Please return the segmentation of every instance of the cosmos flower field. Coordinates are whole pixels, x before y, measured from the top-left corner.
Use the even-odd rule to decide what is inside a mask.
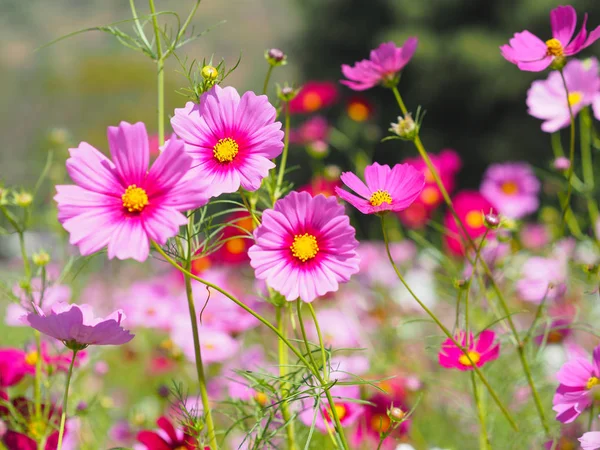
[[[537,78],[523,95],[532,126],[549,148],[543,167],[516,160],[491,164],[479,177],[479,188],[462,187],[463,158],[459,149],[428,147],[427,105],[404,103],[402,78],[419,50],[419,36],[381,44],[362,60],[341,65],[338,80],[293,80],[280,86],[270,79],[293,55],[274,47],[264,54],[264,85],[243,93],[227,79],[242,61],[186,59],[186,44],[202,35],[190,32],[200,1],[171,30],[151,0],[147,16],[131,5],[131,15],[118,25],[100,28],[125,46],[148,55],[156,71],[156,87],[157,131],[140,122],[106,123],[106,145],[96,148],[82,136],[57,163],[65,178],[56,184],[47,167],[33,186],[0,185],[1,232],[17,241],[19,250],[2,276],[4,331],[25,336],[23,346],[0,345],[0,450],[126,449],[143,450],[239,449],[340,450],[600,449],[600,346],[599,321],[600,223],[596,174],[600,157],[600,71],[598,60],[600,20],[566,5],[552,9],[544,36],[517,30],[497,52],[509,71],[534,72]],[[182,103],[172,111],[165,110],[166,59],[175,57],[185,67]],[[356,137],[378,125],[384,132],[373,139],[394,148],[395,164],[382,164]],[[48,208],[57,225],[46,230],[60,244],[31,250],[36,218]],[[383,117],[362,93],[370,89],[384,91],[397,106],[395,117]],[[343,103],[345,116],[335,124],[322,113]],[[293,182],[295,170],[311,170],[311,181],[303,186]]]

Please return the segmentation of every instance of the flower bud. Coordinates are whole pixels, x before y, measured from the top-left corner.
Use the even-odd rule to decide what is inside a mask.
[[[400,422],[404,420],[406,416],[406,413],[400,408],[396,407],[392,407],[389,411],[388,409],[388,415],[391,420],[395,422]]]
[[[218,73],[217,69],[213,66],[209,65],[205,65],[201,70],[201,74],[204,79],[209,81],[213,81],[217,79]]]
[[[467,280],[463,279],[455,279],[453,284],[456,289],[466,289],[467,285],[468,285]]]
[[[88,408],[88,404],[84,401],[81,401],[77,404],[76,409],[78,412],[82,412],[86,410]]]
[[[170,393],[170,392],[169,388],[165,385],[160,385],[157,391],[158,395],[162,398],[166,398],[169,397]]]
[[[329,146],[326,141],[320,140],[311,142],[311,143],[307,145],[307,151],[309,155],[316,159],[322,159],[328,156],[329,152]]]
[[[268,397],[265,393],[257,391],[254,395],[254,400],[262,407],[266,406],[268,401]]]
[[[33,196],[29,193],[24,191],[23,192],[14,194],[14,200],[16,204],[17,205],[24,208],[30,206],[33,200]]]
[[[277,66],[284,65],[288,62],[286,61],[287,57],[282,50],[275,48],[271,48],[265,52],[265,58],[271,66]]]
[[[277,90],[278,98],[284,102],[288,102],[294,99],[300,90],[292,87],[286,85],[282,87],[278,85],[277,86]]]
[[[495,229],[499,228],[501,222],[500,217],[496,214],[492,212],[488,212],[490,213],[484,215],[484,222],[487,228],[490,229]]]
[[[37,266],[41,266],[39,267],[45,266],[50,262],[51,258],[49,254],[43,250],[38,251],[40,252],[34,253],[33,252],[32,259],[33,263]]]
[[[408,140],[414,140],[417,135],[418,131],[418,127],[416,123],[412,118],[411,114],[407,113],[404,118],[402,116],[398,116],[398,122],[396,123],[392,122],[389,130],[403,139]]]
[[[565,171],[569,169],[570,165],[570,161],[568,158],[564,157],[558,157],[553,161],[553,165],[554,169],[562,171]]]
[[[336,165],[331,164],[324,167],[324,174],[325,178],[331,181],[339,179],[340,176],[342,172],[340,167]]]

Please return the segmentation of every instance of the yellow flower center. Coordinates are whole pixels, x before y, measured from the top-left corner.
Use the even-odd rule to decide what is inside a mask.
[[[28,424],[28,426],[29,436],[34,437],[32,438],[38,439],[42,438],[46,433],[47,425],[44,421],[40,420],[34,420]]]
[[[315,111],[322,106],[322,102],[321,98],[317,93],[313,92],[308,92],[303,99],[303,105],[306,110],[310,112]]]
[[[551,39],[546,41],[547,51],[547,55],[549,56],[560,57],[564,56],[564,52],[563,47],[561,43],[558,39],[553,38]]]
[[[236,141],[231,138],[224,138],[226,139],[221,139],[214,145],[213,152],[214,156],[218,161],[222,163],[226,163],[231,162],[235,158],[239,151],[239,147]]]
[[[347,409],[344,405],[335,403],[334,408],[336,415],[337,413],[338,418],[340,421],[344,419],[346,417],[347,413]],[[327,408],[327,413],[328,419],[333,420],[333,416],[332,412],[330,408]]]
[[[435,177],[434,177],[432,172],[431,172],[428,167],[424,172],[425,181],[428,183],[431,183],[435,181]]]
[[[384,203],[390,204],[392,203],[392,199],[388,191],[384,190],[378,190],[372,194],[370,198],[370,202],[372,206],[379,206]]]
[[[438,188],[432,187],[434,186],[430,186],[426,188],[425,188],[422,193],[421,195],[421,199],[424,203],[428,205],[432,205],[439,201],[440,195],[437,189]]]
[[[319,251],[318,243],[315,236],[307,233],[301,235],[295,235],[294,240],[290,248],[293,256],[299,259],[300,261],[305,262],[315,257]]]
[[[480,228],[483,224],[483,216],[481,212],[473,210],[469,212],[466,216],[465,220],[468,226],[472,228]]]
[[[38,360],[39,356],[37,352],[38,351],[33,350],[26,354],[25,359],[25,363],[31,366],[35,366]]]
[[[264,407],[267,403],[268,401],[268,397],[265,393],[261,392],[256,392],[254,395],[254,399],[259,405]]]
[[[348,107],[347,112],[349,117],[354,121],[358,122],[362,122],[368,119],[369,115],[369,108],[364,104],[360,102],[352,102]]]
[[[481,356],[478,352],[474,351],[468,351],[468,353],[469,357],[468,358],[465,354],[461,354],[459,358],[459,363],[464,366],[470,366],[475,365],[480,361],[481,357]]]
[[[144,189],[140,188],[133,184],[128,187],[125,192],[122,196],[123,207],[129,211],[129,212],[136,213],[143,211],[144,207],[149,204],[149,200],[146,192]]]
[[[244,252],[245,248],[245,246],[244,239],[240,238],[235,238],[230,240],[225,244],[225,246],[227,251],[232,254],[240,254]]]
[[[589,390],[600,383],[600,379],[594,376],[593,376],[587,381],[586,388]]]
[[[502,192],[507,195],[513,195],[518,193],[518,184],[513,181],[504,181],[506,182],[502,183],[501,188]]]
[[[568,102],[570,106],[575,106],[580,103],[583,99],[583,95],[580,91],[575,91],[568,94]]]
[[[371,425],[372,429],[380,433],[385,433],[389,428],[391,423],[390,419],[387,415],[381,414],[375,414],[371,420]]]

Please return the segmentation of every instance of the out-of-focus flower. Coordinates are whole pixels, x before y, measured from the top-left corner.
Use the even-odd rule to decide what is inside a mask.
[[[199,329],[200,344],[203,362],[206,364],[219,363],[225,361],[233,356],[237,351],[239,347],[239,343],[228,334],[223,331],[216,329],[201,327]],[[189,320],[179,316],[177,321],[180,325],[171,331],[171,337],[173,342],[181,349],[188,360],[194,362],[195,360],[195,351],[192,330]]]
[[[386,255],[385,244],[381,241],[361,241],[358,249],[358,253],[361,258],[360,269],[358,276],[362,281],[369,286],[382,286],[388,288],[392,288],[396,286],[400,283]],[[417,254],[417,249],[413,241],[407,240],[390,243],[390,251],[395,262],[400,266],[409,262],[413,262]]]
[[[54,198],[58,204],[58,218],[70,235],[70,243],[78,246],[82,255],[90,255],[108,246],[108,258],[146,260],[149,253],[149,239],[161,244],[177,233],[179,226],[186,224],[188,220],[181,212],[204,205],[208,199],[205,180],[189,178],[192,159],[183,149],[185,143],[178,139],[171,139],[148,172],[149,148],[147,132],[144,123],[130,124],[122,121],[119,127],[108,127],[108,138],[113,162],[84,141],[75,149],[70,149],[71,156],[67,161],[67,170],[76,185],[56,185],[57,194]]]
[[[155,431],[145,430],[138,433],[137,439],[143,446],[137,446],[136,450],[193,450],[198,448],[198,442],[188,431],[175,428],[169,419],[165,417],[160,417],[156,422],[159,428]]]
[[[408,164],[396,164],[392,169],[387,165],[381,165],[375,163],[365,168],[365,178],[366,184],[362,181],[352,172],[345,172],[341,175],[341,179],[344,184],[357,193],[359,197],[340,188],[336,188],[336,193],[343,199],[351,204],[363,214],[373,214],[388,211],[393,211],[397,212],[408,208],[423,190],[424,182],[424,175]]]
[[[545,258],[536,256],[528,259],[523,266],[521,270],[521,279],[518,280],[516,286],[518,294],[523,300],[538,304],[545,298],[549,300],[555,300],[563,296],[566,290],[567,267],[564,260],[556,257],[551,257]]]
[[[594,348],[592,362],[585,358],[581,357],[577,357],[566,362],[560,369],[556,375],[559,383],[556,393],[553,399],[553,409],[557,414],[556,419],[563,423],[569,423],[573,421],[586,409],[592,404],[594,392],[600,383],[600,346]]]
[[[139,327],[144,328],[150,328],[166,330],[170,329],[172,325],[172,314],[174,303],[174,298],[164,283],[154,280],[148,281],[138,281],[134,283],[125,291],[117,294],[118,304],[122,306],[123,310],[127,317],[127,322],[130,327],[135,328]]]
[[[31,372],[25,360],[26,354],[23,350],[12,348],[2,348],[0,351],[0,389],[15,385],[21,381],[26,374]]]
[[[355,401],[360,399],[360,390],[358,386],[335,386],[329,391],[334,400],[334,407],[341,424],[345,430],[355,424],[364,411],[364,406]],[[332,411],[324,396],[319,405],[320,411],[315,411],[312,400],[300,414],[300,419],[306,426],[311,426],[314,420],[316,428],[323,433],[327,433],[328,429],[334,428],[335,424]]]
[[[252,217],[247,212],[234,212],[226,217],[224,222],[228,224],[222,231],[220,240],[223,241],[223,245],[214,253],[210,256],[213,262],[227,264],[238,264],[246,262],[249,258],[247,253],[253,242],[251,234],[255,227]]]
[[[290,137],[290,142],[295,144],[308,145],[317,142],[322,141],[326,142],[327,141],[330,128],[329,124],[326,118],[317,114],[307,120],[295,130],[291,130]]]
[[[332,180],[328,178],[321,176],[316,176],[307,184],[298,188],[298,192],[305,192],[309,193],[312,197],[322,194],[326,197],[336,196],[335,187],[341,187],[342,183],[339,179],[339,176]]]
[[[158,134],[153,134],[148,136],[149,144],[149,148],[150,156],[157,157],[165,147],[159,145],[159,138]],[[174,136],[170,135],[169,136],[165,136],[165,143],[169,141],[169,140]]]
[[[369,100],[364,97],[360,96],[352,96],[346,104],[346,110],[347,114],[351,120],[355,121],[360,123],[369,120],[373,115],[374,109],[373,105]]]
[[[536,211],[539,206],[538,194],[540,189],[540,183],[529,165],[525,163],[503,163],[501,164],[494,164],[489,167],[484,174],[480,192],[494,207],[500,214],[512,219],[520,219],[527,215]]]
[[[316,314],[323,340],[325,346],[336,349],[343,348],[357,348],[361,346],[361,328],[360,324],[354,317],[336,309],[319,309]],[[307,333],[310,339],[314,342],[318,342],[318,335],[315,327],[311,326],[307,326]]]
[[[338,100],[338,90],[336,84],[332,82],[322,81],[310,81],[303,85],[298,93],[289,103],[289,111],[291,114],[298,113],[312,113],[332,105]]]
[[[600,432],[586,432],[578,439],[581,444],[582,450],[593,450],[600,449]]]
[[[453,204],[457,214],[471,239],[476,239],[485,233],[486,229],[484,222],[484,214],[493,211],[492,205],[477,191],[465,191],[458,192],[453,199]],[[460,238],[464,234],[456,223],[452,214],[448,211],[444,218],[444,224],[446,229],[446,233],[444,239],[446,246],[451,253],[455,255],[464,255],[465,250]]]
[[[546,225],[533,223],[524,225],[520,232],[520,240],[524,248],[532,250],[538,250],[544,248],[550,241],[550,233]]]
[[[217,84],[209,91],[203,94],[199,104],[188,102],[184,108],[176,109],[171,122],[174,132],[184,140],[186,150],[194,159],[194,180],[209,182],[211,196],[216,196],[237,191],[240,187],[250,191],[255,191],[260,187],[262,180],[275,165],[271,160],[279,156],[283,149],[283,133],[280,122],[275,121],[276,111],[265,95],[258,96],[250,91],[240,96],[235,88],[231,87],[220,88]]]
[[[256,244],[249,249],[249,256],[257,278],[266,281],[267,285],[284,295],[288,301],[294,301],[299,297],[306,302],[311,302],[318,297],[338,290],[340,282],[347,282],[359,269],[359,258],[356,252],[358,244],[355,238],[355,231],[344,212],[344,208],[332,197],[327,198],[321,195],[314,197],[307,193],[292,192],[284,198],[276,202],[274,208],[263,212],[262,223],[254,232]]]
[[[568,99],[560,73],[556,71],[551,72],[546,80],[538,80],[533,82],[527,96],[528,114],[544,121],[541,126],[543,131],[551,133],[568,126],[570,122],[570,116],[569,105],[573,115],[577,115],[583,108],[592,104],[600,90],[600,77],[598,71],[598,61],[595,57],[585,61],[573,60],[568,63],[563,70],[568,92]],[[561,159],[561,167],[565,163]]]
[[[459,347],[449,338],[444,341],[438,356],[439,363],[442,367],[449,368],[455,368],[462,371],[473,370],[473,366],[481,367],[485,364],[498,358],[500,349],[500,344],[496,342],[496,334],[490,330],[484,330],[475,338],[471,332],[467,335],[463,330],[456,336],[456,340],[464,347],[468,350],[469,358],[465,355]]]
[[[545,69],[553,63],[559,67],[564,66],[565,57],[574,55],[587,47],[600,38],[600,26],[588,34],[586,28],[587,14],[585,14],[582,27],[578,34],[573,38],[577,21],[576,10],[571,6],[559,6],[551,11],[550,18],[553,37],[545,42],[527,30],[520,33],[516,33],[509,43],[500,47],[501,52],[505,59],[518,66],[520,70],[537,72]]]
[[[553,162],[553,167],[558,170],[562,171],[566,171],[569,169],[570,165],[570,161],[568,158],[564,157],[557,157]]]
[[[42,290],[42,280],[39,278],[34,278],[30,284],[31,291],[29,294],[19,286],[14,286],[13,291],[14,295],[20,299],[20,303],[11,303],[7,306],[5,320],[6,324],[10,326],[24,326],[29,325],[25,320],[27,314],[33,311],[32,300],[37,307],[41,307],[42,311],[48,313],[53,305],[60,302],[68,302],[71,297],[71,288],[65,285],[55,284],[47,286]]]
[[[52,307],[51,313],[47,315],[41,310],[27,315],[27,321],[33,328],[49,336],[61,341],[70,348],[79,350],[90,345],[119,345],[129,342],[134,336],[121,327],[121,322],[125,317],[122,311],[117,311],[105,318],[95,318],[92,309],[89,305],[81,305],[58,303]]]
[[[381,83],[387,86],[392,86],[397,84],[399,73],[408,63],[412,58],[416,50],[418,42],[417,37],[411,37],[405,42],[403,46],[399,47],[393,42],[382,43],[378,48],[370,51],[370,58],[356,62],[353,67],[345,64],[341,66],[342,73],[347,79],[339,81],[343,84],[356,91],[361,91],[369,89]]]

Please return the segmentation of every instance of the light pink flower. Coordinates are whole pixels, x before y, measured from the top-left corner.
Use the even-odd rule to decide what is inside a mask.
[[[566,290],[567,267],[564,258],[552,257],[545,258],[536,256],[528,259],[523,266],[521,270],[522,278],[517,281],[516,286],[518,294],[523,300],[538,304],[545,298],[552,301],[563,296]]]
[[[552,32],[552,38],[544,42],[543,40],[526,30],[520,33],[516,33],[509,43],[500,47],[501,52],[505,59],[514,64],[524,71],[542,71],[551,65],[555,60],[576,54],[590,45],[600,38],[600,26],[588,34],[586,28],[587,14],[585,14],[581,29],[577,35],[573,38],[577,22],[576,10],[571,6],[559,6],[551,11],[550,17]]]
[[[399,72],[406,66],[413,56],[416,50],[418,42],[417,37],[411,37],[405,42],[403,46],[399,47],[393,42],[382,43],[378,48],[371,51],[369,59],[362,60],[351,66],[345,64],[341,66],[342,73],[348,79],[339,81],[343,84],[356,91],[361,91],[369,89],[380,83],[392,82],[397,77]]]
[[[600,449],[600,432],[587,432],[582,435],[578,440],[580,441],[582,450],[593,450]]]
[[[360,390],[358,386],[335,386],[329,390],[334,400],[334,406],[341,424],[344,429],[348,428],[355,424],[362,415],[364,411],[364,407],[355,401],[360,399]],[[335,425],[330,407],[324,394],[319,405],[319,411],[315,411],[315,406],[313,401],[305,401],[305,406],[303,410],[300,414],[300,419],[306,426],[311,426],[314,419],[316,428],[323,433],[327,433],[327,429],[334,429]]]
[[[168,330],[172,327],[172,316],[175,303],[174,297],[163,283],[156,281],[139,281],[134,283],[125,291],[117,295],[118,300],[117,304],[121,305],[127,317],[128,325],[133,328],[141,327]]]
[[[540,183],[529,165],[525,163],[508,163],[494,164],[489,167],[484,174],[480,192],[494,207],[501,215],[514,219],[520,219],[525,216],[536,211],[539,206],[538,194],[540,189]]]
[[[594,98],[592,107],[594,112],[594,115],[597,120],[600,120],[600,94],[599,92]]]
[[[542,130],[550,133],[555,132],[562,128],[569,126],[570,122],[569,104],[574,115],[578,114],[584,107],[591,105],[600,92],[600,77],[598,73],[598,61],[595,57],[585,61],[573,60],[568,63],[563,70],[568,92],[568,99],[560,73],[553,70],[546,79],[534,81],[528,91],[527,98],[528,113],[536,118],[544,120],[541,126]]]
[[[222,362],[232,357],[237,351],[239,347],[239,343],[225,332],[200,326],[199,331],[200,344],[203,363],[207,364],[218,363]],[[171,330],[171,338],[176,345],[181,349],[189,361],[195,362],[195,353],[192,329],[189,319],[189,317],[177,316],[176,321],[179,325]]]
[[[249,249],[249,256],[257,278],[265,280],[267,285],[284,295],[289,302],[299,298],[306,302],[311,302],[316,298],[328,293],[337,291],[341,282],[347,282],[359,269],[359,258],[356,252],[358,244],[355,238],[355,231],[344,212],[343,206],[338,203],[336,198],[320,195],[313,197],[307,193],[292,192],[284,198],[276,202],[274,208],[263,212],[262,223],[254,232],[256,244]]]
[[[171,124],[176,133],[185,140],[187,152],[193,156],[197,180],[207,180],[211,186],[211,195],[216,196],[237,191],[241,187],[250,191],[255,191],[260,187],[262,180],[275,165],[271,160],[280,155],[283,148],[283,133],[280,122],[275,121],[276,111],[265,95],[258,96],[252,92],[246,92],[241,98],[235,88],[231,87],[220,88],[217,84],[214,88],[202,95],[199,104],[188,102],[184,108],[176,109]]]
[[[347,312],[332,308],[330,309],[319,309],[316,314],[323,340],[325,346],[336,349],[345,348],[356,348],[361,347],[361,326],[354,316],[347,314]],[[318,342],[318,334],[313,324],[307,326],[307,333],[312,342]]]
[[[444,341],[438,356],[439,363],[442,367],[449,368],[455,368],[462,371],[473,370],[473,363],[477,368],[481,367],[485,364],[498,358],[500,348],[500,344],[496,342],[496,334],[490,330],[483,330],[476,339],[471,332],[468,335],[468,343],[467,340],[467,334],[463,331],[459,332],[456,339],[463,347],[467,347],[471,362],[466,356],[449,338]]]
[[[387,165],[381,165],[375,163],[365,168],[365,184],[352,172],[342,172],[341,179],[345,185],[361,196],[359,197],[336,186],[336,194],[354,206],[363,214],[372,214],[387,211],[401,211],[409,207],[419,195],[425,186],[425,179],[422,173],[409,164],[396,164],[392,169]]]
[[[125,316],[121,310],[116,311],[106,318],[95,318],[92,309],[89,305],[81,305],[62,303],[58,303],[53,306],[50,314],[46,315],[40,310],[35,313],[28,313],[27,320],[33,328],[49,336],[64,342],[69,348],[93,345],[119,345],[124,344],[132,340],[134,335],[121,327],[121,323]]]
[[[39,308],[41,300],[41,308],[45,313],[49,313],[53,305],[60,302],[68,302],[72,296],[71,288],[68,286],[56,284],[48,286],[44,289],[42,294],[42,282],[40,278],[34,278],[31,282],[31,297],[18,285],[13,290],[14,295],[20,299],[20,303],[11,303],[7,306],[5,320],[6,324],[10,326],[28,326],[26,319],[27,314],[33,311],[33,307],[31,301],[32,298],[35,305]]]
[[[553,409],[557,414],[556,419],[563,423],[569,423],[573,421],[587,408],[592,404],[594,392],[599,389],[595,387],[600,384],[600,345],[593,350],[593,361],[589,362],[588,358],[577,357],[568,361],[561,367],[556,376],[559,382],[553,401]]]
[[[89,144],[82,142],[78,148],[70,149],[70,157],[67,161],[67,170],[76,185],[57,185],[58,218],[70,235],[71,244],[77,245],[83,255],[90,255],[107,246],[109,258],[145,260],[149,253],[149,239],[163,245],[168,238],[176,235],[180,226],[187,223],[187,218],[181,212],[203,206],[208,200],[205,181],[188,177],[193,160],[184,150],[184,142],[172,137],[148,172],[149,146],[145,125],[140,122],[132,125],[122,121],[118,127],[108,127],[108,137],[112,161]]]

